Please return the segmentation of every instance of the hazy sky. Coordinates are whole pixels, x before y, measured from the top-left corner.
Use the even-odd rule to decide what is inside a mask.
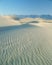
[[[0,0],[0,15],[5,15],[16,14],[21,15],[19,14],[23,15],[21,14],[26,15],[24,14],[28,15],[26,14],[32,14],[30,15],[35,14],[40,14],[38,15],[45,14],[51,14],[52,16],[52,0]]]

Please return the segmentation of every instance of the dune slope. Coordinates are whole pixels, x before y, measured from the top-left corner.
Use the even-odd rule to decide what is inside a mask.
[[[3,28],[5,29],[4,30],[0,30],[0,65],[52,65],[52,30],[49,26],[48,28],[44,27],[40,27],[35,25],[33,26],[34,25],[25,24],[23,25],[20,26],[22,27],[17,27],[19,26],[8,29]],[[2,27],[1,29],[3,29]]]
[[[0,16],[0,27],[9,26],[20,25],[28,23],[31,23],[41,25],[39,24],[40,22],[42,26],[42,24],[47,23],[52,23],[52,20],[47,20],[40,18],[25,18],[21,19],[16,17],[17,16]]]
[[[20,22],[12,19],[10,16],[0,16],[0,27],[9,26],[16,25],[20,25]]]

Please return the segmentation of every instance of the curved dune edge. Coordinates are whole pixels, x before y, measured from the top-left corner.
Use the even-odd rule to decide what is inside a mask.
[[[52,20],[47,20],[40,18],[26,18],[18,20],[15,20],[13,16],[0,16],[0,27],[4,26],[8,26],[19,25],[26,24],[27,23],[31,25],[44,26],[48,26],[51,22],[52,24]],[[32,22],[33,22],[33,23],[32,24]],[[36,23],[37,22],[39,23]]]
[[[18,21],[14,20],[9,16],[0,16],[0,27],[3,26],[9,26],[16,25],[20,25],[22,24]]]

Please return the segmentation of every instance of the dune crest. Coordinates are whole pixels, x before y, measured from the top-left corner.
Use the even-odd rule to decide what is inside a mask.
[[[0,27],[5,26],[6,26],[19,25],[26,24],[27,23],[31,25],[43,26],[47,26],[47,25],[52,23],[52,20],[47,20],[40,18],[26,18],[20,19],[19,17],[19,19],[15,16],[0,16]]]
[[[20,22],[12,19],[10,16],[0,16],[0,27],[3,26],[9,26],[16,25],[20,25]]]

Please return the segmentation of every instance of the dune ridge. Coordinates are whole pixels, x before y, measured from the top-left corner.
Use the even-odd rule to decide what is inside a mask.
[[[38,18],[26,18],[17,20],[16,18],[16,20],[9,16],[2,16],[4,17],[0,17],[0,25],[3,26],[8,26],[6,27],[0,27],[0,65],[52,65],[52,24],[51,23],[47,23],[44,19]],[[45,28],[48,27],[50,28]],[[15,25],[17,26],[14,26]]]
[[[40,18],[28,18],[18,19],[17,17],[13,16],[0,16],[0,27],[5,26],[11,26],[16,25],[20,25],[28,23],[30,26],[30,24],[35,25],[42,26],[46,25],[45,26],[49,23],[49,24],[52,23],[52,20],[47,20]]]

